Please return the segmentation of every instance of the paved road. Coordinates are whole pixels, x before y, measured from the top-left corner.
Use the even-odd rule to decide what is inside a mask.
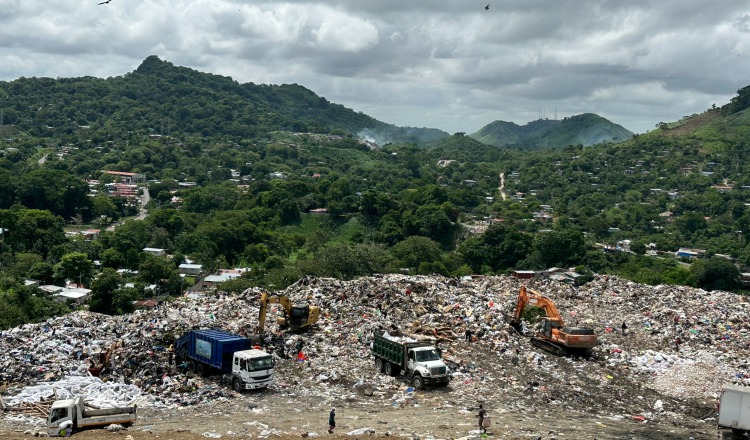
[[[133,219],[138,220],[144,220],[148,213],[146,206],[150,199],[150,195],[148,190],[146,187],[142,187],[143,191],[140,201],[140,206],[138,215]],[[123,222],[119,221],[111,225],[106,228],[107,231],[113,231]]]

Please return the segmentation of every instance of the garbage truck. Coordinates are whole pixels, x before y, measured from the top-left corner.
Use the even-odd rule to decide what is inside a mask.
[[[84,400],[81,396],[72,399],[58,400],[52,403],[47,420],[47,432],[50,437],[67,436],[82,429],[106,426],[113,424],[119,424],[125,426],[133,424],[137,417],[137,406],[117,407],[96,409],[86,407]]]
[[[722,430],[722,437],[729,439],[750,439],[750,387],[730,384],[726,384],[722,388],[719,402],[718,421],[718,428]]]
[[[238,392],[250,389],[264,389],[274,384],[274,370],[275,362],[271,354],[253,346],[251,339],[221,330],[215,329],[198,329],[186,332],[174,343],[175,357],[178,364],[187,363],[187,369],[198,375],[205,376],[213,374],[222,374],[228,376],[228,380],[234,390]]]
[[[399,334],[393,335],[387,332],[382,335],[375,334],[371,349],[374,356],[376,369],[380,372],[393,377],[403,373],[404,377],[410,382],[415,389],[421,390],[428,386],[444,386],[448,384],[450,379],[447,366],[442,360],[440,351],[431,343],[426,341],[421,342],[405,338]]]

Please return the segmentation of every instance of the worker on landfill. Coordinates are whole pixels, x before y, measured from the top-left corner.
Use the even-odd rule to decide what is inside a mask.
[[[511,363],[514,365],[518,365],[519,361],[519,348],[517,347],[515,347],[512,352],[511,355]]]
[[[478,425],[480,433],[486,433],[486,429],[484,425],[484,420],[486,415],[486,411],[484,409],[482,404],[480,404],[478,414],[475,416],[478,417]]]
[[[465,331],[465,338],[466,342],[471,342],[472,340],[473,332],[472,330],[467,328]]]
[[[299,338],[296,343],[295,347],[295,351],[298,356],[302,351],[304,344],[304,340],[301,338]]]
[[[624,320],[621,325],[622,331],[622,335],[625,335],[626,333],[627,328],[628,328],[626,323]]]
[[[329,414],[329,418],[328,422],[329,426],[328,433],[333,434],[333,431],[336,425],[335,422],[335,408],[331,408],[331,410]]]
[[[675,350],[679,352],[682,341],[681,337],[679,335],[674,339]]]

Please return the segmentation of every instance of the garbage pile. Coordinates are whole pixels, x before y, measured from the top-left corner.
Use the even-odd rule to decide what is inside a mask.
[[[283,334],[272,317],[281,310],[270,309],[266,331],[275,336],[272,350],[277,357],[276,383],[269,392],[297,397],[318,396],[330,401],[363,401],[394,407],[420,404],[430,394],[414,391],[405,380],[377,373],[369,350],[373,335],[396,329],[412,338],[432,340],[440,347],[453,375],[448,394],[440,394],[451,405],[467,407],[490,398],[507,404],[508,409],[563,405],[597,414],[653,418],[663,411],[678,411],[688,398],[712,407],[723,382],[750,385],[750,301],[728,292],[710,292],[686,287],[639,285],[613,276],[598,276],[585,286],[575,287],[546,279],[519,280],[511,277],[463,277],[384,275],[349,281],[306,277],[277,294],[322,307],[318,327],[305,334]],[[210,326],[246,336],[256,332],[261,290],[252,288],[240,295],[212,294],[184,297],[155,308],[122,316],[108,316],[81,311],[35,324],[29,324],[2,332],[0,376],[6,403],[33,399],[23,388],[36,385],[48,390],[73,377],[86,377],[107,351],[107,363],[99,374],[106,382],[121,384],[123,394],[138,388],[138,405],[171,408],[238,396],[216,378],[203,378],[178,369],[168,348],[183,331]],[[593,326],[600,342],[590,358],[558,357],[533,347],[506,322],[523,281],[529,288],[552,298],[568,324]],[[49,390],[44,398],[62,398]],[[301,346],[305,356],[298,356],[297,348]]]

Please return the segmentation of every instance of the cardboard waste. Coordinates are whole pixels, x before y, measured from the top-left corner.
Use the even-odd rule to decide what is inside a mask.
[[[277,294],[322,307],[317,329],[303,334],[282,334],[269,315],[265,344],[277,357],[276,383],[268,392],[304,396],[326,396],[330,399],[367,401],[396,408],[419,404],[420,398],[403,380],[376,373],[369,346],[373,336],[395,328],[417,339],[429,339],[438,345],[453,375],[447,394],[440,396],[452,405],[468,407],[484,399],[497,398],[509,407],[531,408],[549,405],[570,405],[596,414],[654,419],[665,411],[676,411],[687,398],[705,402],[717,399],[722,383],[750,384],[750,303],[746,297],[679,286],[644,286],[611,276],[599,276],[580,288],[545,279],[520,280],[505,276],[448,278],[437,276],[382,275],[349,281],[306,277]],[[0,375],[7,418],[22,418],[31,424],[40,417],[16,410],[77,393],[118,405],[135,403],[145,407],[176,408],[218,399],[232,399],[239,396],[217,378],[196,377],[175,363],[170,347],[186,329],[212,327],[243,335],[252,335],[257,327],[260,289],[249,289],[240,295],[214,294],[185,296],[152,309],[121,316],[107,316],[83,311],[3,331],[0,340]],[[504,321],[511,310],[522,282],[553,299],[568,323],[593,326],[600,342],[591,358],[558,357],[534,348]],[[109,347],[114,347],[98,379],[90,377],[89,369]],[[627,335],[621,332],[621,322],[627,322]],[[301,346],[305,356],[298,356],[294,348]],[[683,342],[675,347],[676,337]]]

